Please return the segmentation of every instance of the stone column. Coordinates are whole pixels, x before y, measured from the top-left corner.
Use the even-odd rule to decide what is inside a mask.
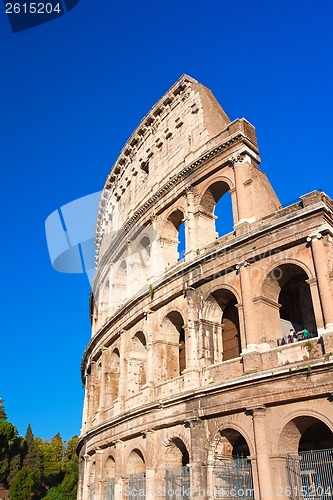
[[[102,488],[103,484],[103,450],[99,448],[96,449],[95,457],[96,461],[95,478],[95,499],[104,498],[105,498],[105,492]]]
[[[96,399],[96,381],[97,363],[94,361],[92,361],[91,364],[90,384],[89,385],[89,419],[91,423],[92,423],[95,417],[95,413],[97,408]]]
[[[186,230],[185,238],[186,242],[185,255],[185,262],[192,260],[196,257],[196,250],[198,247],[197,236],[196,234],[197,230],[195,216],[195,210],[196,212],[195,203],[195,197],[193,188],[187,188],[186,193],[187,215],[186,213],[187,223],[185,224]]]
[[[145,318],[144,333],[146,337],[147,346],[146,367],[146,386],[152,389],[152,391],[158,377],[156,372],[155,347],[156,330],[157,326],[155,323],[156,313],[148,311]]]
[[[271,458],[271,465],[273,481],[274,492],[276,496],[278,496],[279,500],[290,500],[290,496],[288,496],[288,486],[289,486],[287,474],[286,463],[286,455],[273,455]]]
[[[184,328],[185,338],[186,368],[183,372],[184,378],[184,383],[187,388],[199,386],[200,372],[197,361],[199,356],[198,335],[196,327],[198,317],[197,292],[188,288],[185,292],[187,301],[187,324]]]
[[[266,434],[266,428],[265,421],[266,409],[263,405],[258,407],[247,409],[252,412],[254,439],[255,445],[258,476],[259,493],[258,498],[256,494],[256,499],[265,500],[274,499],[274,493],[271,475],[270,460],[268,450],[268,442]]]
[[[243,305],[241,302],[240,304],[236,304],[235,307],[236,307],[238,312],[239,326],[239,332],[241,345],[241,349],[245,348],[246,346],[246,336],[245,329],[244,310]]]
[[[204,470],[203,469],[203,464],[205,460],[206,444],[204,422],[199,419],[190,422],[191,447],[190,454],[190,474],[191,472],[190,481],[191,492],[190,499],[205,500],[207,491],[207,478]]]
[[[316,278],[313,278],[306,280],[310,288],[310,293],[311,295],[314,312],[316,324],[318,330],[324,328],[324,320],[322,310],[318,287],[318,283]]]
[[[128,485],[126,474],[126,465],[124,462],[124,444],[120,439],[116,443],[116,468],[115,491],[115,500],[122,500],[128,498],[128,491],[125,496],[124,488]]]
[[[151,238],[150,259],[149,279],[149,283],[152,283],[157,277],[161,276],[164,272],[166,267],[166,263],[163,255],[161,238],[162,228],[160,228],[160,222],[157,217],[153,217],[151,222],[152,224]]]
[[[102,417],[104,413],[105,408],[106,392],[106,373],[108,349],[107,348],[103,348],[101,358],[101,363],[100,384],[100,394],[99,409],[99,413],[100,417]]]
[[[126,358],[128,350],[126,335],[126,332],[122,331],[120,339],[120,348],[119,379],[119,383],[118,396],[115,402],[115,414],[122,412],[124,409],[124,401],[127,395],[127,367]]]
[[[253,282],[251,278],[250,265],[244,265],[244,263],[240,265],[239,273],[243,311],[244,325],[243,323],[244,330],[242,333],[242,341],[246,340],[245,341],[245,345],[242,345],[242,350],[247,349],[251,350],[251,346],[256,346],[258,342],[256,326],[258,318],[256,318],[254,309],[253,296]]]
[[[318,289],[325,323],[324,327],[330,332],[333,331],[333,300],[331,286],[329,277],[328,256],[324,243],[324,239],[319,233],[318,236],[312,239],[312,252],[318,285]]]
[[[146,433],[146,450],[149,452],[146,455],[146,500],[155,500],[156,496],[155,473],[155,431],[148,430]]]
[[[82,493],[82,499],[80,500],[89,500],[90,494],[90,486],[89,482],[90,476],[90,457],[87,453],[83,456],[84,460],[84,472],[83,476]]]
[[[77,498],[81,500],[83,500],[84,496],[84,483],[86,475],[85,464],[85,460],[84,455],[80,454],[79,459],[79,472],[78,491]]]
[[[87,374],[85,375],[84,392],[84,401],[82,417],[82,427],[81,434],[85,433],[89,427],[90,422],[89,419],[89,375]]]
[[[245,223],[254,216],[253,204],[252,195],[252,189],[250,189],[250,193],[247,191],[245,196],[245,187],[246,183],[249,179],[249,165],[251,161],[249,157],[245,157],[237,152],[234,156],[229,159],[232,165],[234,170],[235,182],[235,186],[236,194],[235,192],[237,212],[238,214],[238,219],[235,223],[235,228],[239,224]]]

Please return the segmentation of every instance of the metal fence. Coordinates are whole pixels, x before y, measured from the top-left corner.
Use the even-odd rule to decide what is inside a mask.
[[[146,482],[145,473],[143,473],[139,474],[131,475],[129,479],[129,499],[132,500],[141,500],[146,498]]]
[[[288,454],[286,465],[290,491],[289,490],[291,500],[297,500],[307,498],[314,500],[324,500],[333,499],[333,449],[328,449],[324,450],[308,451],[293,454]]]
[[[190,499],[190,471],[187,466],[172,469],[168,469],[165,471],[166,491],[166,500],[186,500]]]
[[[253,480],[251,462],[247,458],[238,458],[219,460],[213,468],[213,476],[214,498],[254,498]]]
[[[106,496],[106,500],[114,500],[115,496],[114,494],[115,484],[115,479],[113,478],[109,478],[107,481]]]

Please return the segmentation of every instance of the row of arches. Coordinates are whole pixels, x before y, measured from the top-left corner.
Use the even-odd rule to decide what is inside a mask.
[[[221,235],[233,231],[233,222],[231,195],[229,185],[224,181],[216,181],[209,186],[202,195],[198,194],[199,199],[196,203],[196,208],[192,210],[193,221],[189,221],[185,200],[165,214],[164,221],[137,228],[125,251],[111,266],[107,276],[103,280],[94,299],[94,309],[93,313],[94,323],[101,323],[116,309],[139,290],[147,286],[154,278],[163,274],[167,269],[183,259],[187,253],[191,251],[197,254],[201,247],[214,241]],[[192,225],[196,226],[195,230],[196,238],[190,236],[190,229]]]
[[[198,450],[192,450],[186,439],[176,436],[159,443],[159,438],[148,448],[134,447],[127,452],[121,451],[110,453],[106,450],[100,465],[103,488],[114,493],[115,484],[121,485],[120,494],[126,491],[130,498],[136,498],[132,491],[141,491],[141,498],[145,496],[146,486],[153,487],[158,498],[172,499],[177,485],[179,498],[190,498],[190,491],[200,487],[202,492],[236,491],[230,497],[244,497],[253,498],[257,488],[261,489],[265,481],[260,476],[256,454],[256,446],[239,427],[223,426],[205,447],[206,459],[202,455],[200,463],[193,462]],[[289,420],[282,430],[278,440],[279,459],[274,463],[274,453],[271,460],[268,450],[267,455],[271,471],[275,470],[277,488],[291,486],[295,484],[299,487],[313,485],[319,487],[331,485],[331,458],[333,451],[333,434],[331,428],[320,419],[309,415],[301,415]],[[89,478],[87,482],[93,500],[97,484],[102,483],[97,476],[97,460],[93,454],[89,460]],[[292,468],[294,457],[303,462],[302,475]],[[115,496],[109,496],[102,491],[102,498],[115,498]],[[157,461],[152,460],[152,456],[159,456]],[[194,478],[194,471],[201,473]],[[146,485],[147,480],[152,481],[153,477],[153,483]],[[145,472],[150,469],[149,479]],[[199,478],[200,484],[194,484]],[[117,466],[117,459],[121,460]]]
[[[121,397],[126,398],[139,393],[149,380],[151,384],[161,383],[183,375],[187,368],[213,365],[239,358],[240,362],[243,349],[247,347],[246,332],[243,321],[245,311],[241,311],[241,295],[233,287],[212,286],[210,292],[200,304],[190,303],[198,317],[191,332],[188,321],[189,306],[185,297],[179,300],[177,309],[170,310],[158,325],[153,322],[149,328],[144,321],[141,329],[128,331],[126,344],[122,351],[120,347],[121,339],[109,348],[102,365],[102,357],[95,365],[95,373],[88,372],[88,385],[91,384],[91,393],[94,399],[93,413],[101,406],[108,409],[118,397],[120,385],[126,385]],[[272,271],[263,282],[262,291],[265,298],[262,305],[261,314],[266,314],[269,321],[267,326],[273,334],[272,347],[277,347],[280,338],[291,329],[296,330],[307,328],[311,337],[317,335],[316,322],[308,276],[304,269],[294,264],[283,264]],[[122,369],[120,352],[124,351],[125,363]],[[197,337],[194,345],[192,336]],[[149,352],[151,363],[148,368]],[[256,321],[258,315],[251,320]],[[279,303],[279,308],[273,305]]]

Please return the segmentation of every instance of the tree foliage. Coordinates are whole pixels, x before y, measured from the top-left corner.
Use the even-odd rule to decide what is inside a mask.
[[[16,427],[8,421],[3,405],[1,404],[2,413],[1,411],[2,418],[0,418],[0,483],[3,487],[8,488],[10,479],[19,469],[21,465],[21,440],[18,436],[18,433]]]
[[[35,437],[29,424],[24,438],[18,435],[16,427],[8,421],[1,399],[0,400],[0,486],[9,490],[10,500],[76,500],[78,477],[78,458],[76,454],[77,436],[74,436],[67,444],[58,432],[50,441]]]

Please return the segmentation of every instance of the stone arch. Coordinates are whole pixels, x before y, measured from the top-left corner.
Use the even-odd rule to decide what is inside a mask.
[[[258,291],[257,295],[264,294],[266,293],[266,297],[272,300],[277,300],[277,295],[269,295],[269,291],[267,288],[268,280],[273,278],[274,280],[279,277],[279,273],[274,274],[274,271],[279,268],[285,266],[290,266],[290,267],[294,266],[299,268],[307,275],[308,279],[313,279],[313,273],[309,267],[303,262],[297,259],[281,259],[280,261],[276,261],[272,263],[265,269],[264,274],[258,286]]]
[[[184,467],[188,465],[190,460],[189,453],[188,449],[183,440],[178,437],[175,437],[170,440],[170,444],[167,447],[165,457],[165,463],[167,468],[177,468]]]
[[[88,483],[91,491],[94,491],[95,487],[96,475],[96,463],[95,456],[94,456],[90,459],[91,461],[89,469],[89,479]]]
[[[210,487],[230,491],[234,488],[245,491],[248,489],[253,491],[252,469],[252,465],[248,457],[252,457],[253,448],[250,441],[244,432],[237,426],[226,424],[217,431],[211,444],[208,454],[208,462],[211,466],[207,471],[207,482]]]
[[[138,448],[133,448],[128,455],[126,462],[126,472],[128,476],[145,473],[146,468],[144,456],[143,452]]]
[[[101,322],[103,323],[107,317],[108,315],[109,302],[110,292],[110,282],[109,278],[106,278],[103,284],[100,288],[100,313],[102,321]]]
[[[225,178],[216,178],[210,180],[210,183],[205,186],[205,190],[200,199],[198,207],[197,224],[197,230],[200,240],[200,247],[215,240],[215,239],[223,234],[229,232],[223,228],[223,224],[220,224],[220,220],[223,220],[223,214],[217,216],[218,208],[218,204],[222,202],[223,197],[228,196],[227,193],[230,193],[231,187],[230,180]],[[236,223],[234,214],[235,210],[232,209],[232,205],[233,201],[231,196],[230,205],[230,217],[232,220],[232,225]],[[226,210],[227,206],[222,209]]]
[[[163,226],[160,240],[162,247],[163,257],[166,267],[169,267],[177,263],[183,256],[179,255],[179,247],[180,243],[179,237],[180,229],[184,222],[185,210],[181,207],[173,207],[173,209],[169,211],[169,213],[165,215],[166,221]],[[186,247],[186,243],[184,246]]]
[[[161,328],[165,344],[165,352],[163,358],[165,363],[164,368],[165,376],[167,380],[181,375],[186,368],[187,363],[186,356],[185,322],[182,314],[178,310],[169,311],[162,321]]]
[[[146,234],[140,234],[140,237],[136,245],[132,247],[131,257],[130,272],[131,279],[130,280],[133,293],[140,289],[147,284],[148,281],[151,274],[151,268],[150,264],[151,256],[151,238]]]
[[[110,353],[108,368],[105,375],[106,377],[106,409],[117,399],[119,391],[120,362],[120,355],[118,347],[114,347]]]
[[[146,364],[147,352],[146,337],[142,331],[137,331],[133,337],[132,337],[130,349],[127,355],[127,365],[128,367],[127,384],[128,391],[130,395],[134,394],[140,391],[142,387],[146,382]]]
[[[209,448],[209,457],[210,461],[215,459],[214,456],[222,454],[226,458],[230,459],[238,454],[243,454],[245,457],[245,450],[250,457],[255,454],[254,446],[246,431],[238,425],[231,423],[226,423],[218,428],[214,434],[214,435]],[[247,449],[244,448],[246,444]]]
[[[111,281],[112,285],[112,303],[119,307],[122,303],[126,300],[127,296],[127,275],[128,271],[127,260],[123,256],[118,263],[115,264],[112,273],[112,277]]]
[[[290,419],[283,427],[279,437],[278,448],[283,453],[296,453],[301,451],[305,451],[323,449],[333,449],[333,437],[332,424],[325,419],[325,417],[311,415],[310,412],[304,412],[303,414],[299,414]]]
[[[312,276],[308,269],[304,264],[297,261],[282,261],[270,266],[266,275],[262,282],[260,298],[262,311],[262,316],[264,320],[269,318],[270,330],[276,340],[290,333],[288,332],[292,329],[297,331],[306,327],[312,337],[317,334],[316,322],[310,287],[308,281]]]
[[[239,319],[237,304],[238,304],[238,299],[229,287],[219,287],[212,290],[206,298],[203,309],[202,325],[204,332],[204,339],[206,339],[206,343],[205,347],[207,356],[213,363],[217,363],[229,360],[234,359],[240,356],[241,346]]]
[[[112,454],[108,454],[108,455],[105,462],[105,467],[106,477],[109,478],[115,478],[116,472],[116,466],[115,459]]]
[[[101,390],[102,368],[102,358],[100,354],[99,354],[98,358],[92,362],[91,369],[91,377],[93,404],[93,419],[99,410],[101,398]]]

